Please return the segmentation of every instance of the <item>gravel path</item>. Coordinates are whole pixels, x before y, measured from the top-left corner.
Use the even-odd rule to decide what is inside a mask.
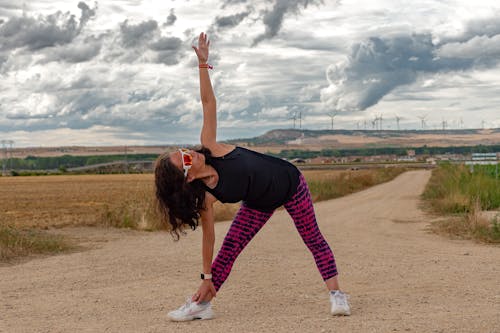
[[[181,305],[185,297],[198,288],[201,265],[201,229],[190,233],[179,242],[173,242],[168,234],[160,232],[152,233],[110,229],[86,228],[63,229],[58,231],[77,238],[91,249],[86,251],[36,259],[12,266],[0,266],[0,332],[321,332],[500,332],[500,247],[450,240],[426,232],[428,217],[418,208],[419,196],[430,176],[430,171],[414,171],[405,173],[392,181],[343,198],[315,204],[320,228],[335,252],[342,288],[351,295],[352,317],[330,317],[327,292],[310,254],[304,245],[285,211],[277,212],[237,260],[232,273],[214,301],[215,320],[173,324],[166,319],[166,312]],[[216,224],[216,248],[220,245],[230,222]]]

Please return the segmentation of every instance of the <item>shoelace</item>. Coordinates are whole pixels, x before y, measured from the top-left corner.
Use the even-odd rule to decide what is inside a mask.
[[[192,303],[191,298],[187,297],[189,298],[186,298],[186,300],[185,304],[182,305],[178,310],[182,311],[190,307],[191,303]]]
[[[335,294],[334,295],[335,301],[338,305],[343,306],[347,306],[347,300],[349,296],[343,293],[337,293]]]

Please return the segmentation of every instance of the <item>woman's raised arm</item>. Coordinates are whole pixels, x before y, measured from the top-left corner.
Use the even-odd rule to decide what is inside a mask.
[[[198,41],[198,47],[193,46],[199,61],[200,95],[203,108],[203,124],[200,139],[203,146],[210,148],[216,144],[216,129],[217,125],[216,108],[216,101],[209,76],[207,63],[208,59],[210,42],[205,33],[200,33]]]

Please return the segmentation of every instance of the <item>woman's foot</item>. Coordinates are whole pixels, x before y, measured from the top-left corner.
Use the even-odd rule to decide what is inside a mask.
[[[198,319],[203,320],[208,319],[212,319],[214,316],[210,302],[200,302],[202,303],[193,302],[190,297],[188,297],[185,304],[179,308],[168,313],[168,318],[173,321],[189,321]]]
[[[347,300],[348,299],[348,295],[344,293],[339,290],[333,290],[331,291],[330,291],[331,313],[333,315],[343,315],[348,316],[351,314],[350,307]]]

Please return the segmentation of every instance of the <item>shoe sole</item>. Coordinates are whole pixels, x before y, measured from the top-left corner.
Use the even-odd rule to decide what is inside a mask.
[[[331,315],[336,316],[350,316],[351,314],[350,312],[346,313],[347,312],[337,312],[335,313],[331,312]]]
[[[214,316],[213,315],[201,316],[191,316],[183,318],[175,318],[167,315],[168,318],[172,321],[177,322],[181,322],[197,320],[209,320],[214,318]]]

